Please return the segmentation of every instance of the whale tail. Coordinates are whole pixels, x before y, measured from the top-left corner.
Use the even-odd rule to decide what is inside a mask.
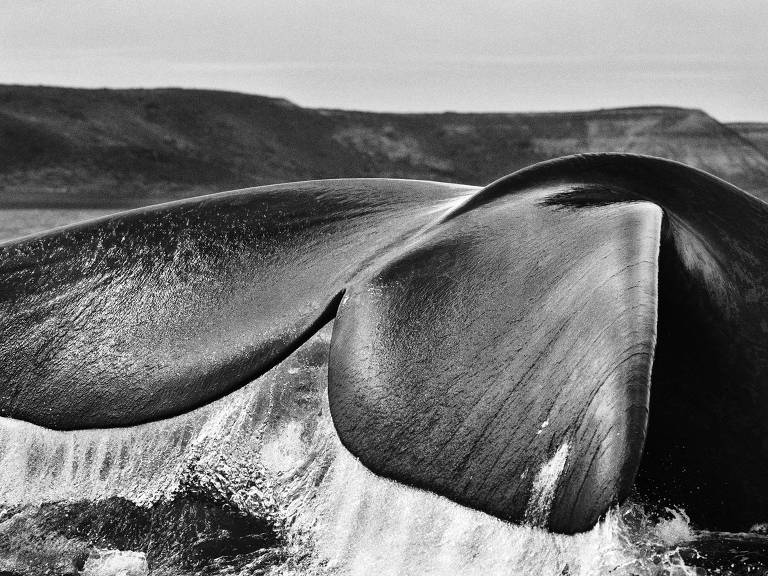
[[[412,234],[468,194],[470,187],[388,180],[342,180],[281,185],[224,193],[117,214],[0,246],[0,415],[61,429],[127,426],[172,416],[214,400],[269,370],[333,317],[345,285],[391,246]]]
[[[226,394],[278,364],[325,323],[336,317],[329,359],[329,398],[334,424],[344,445],[374,472],[428,490],[509,521],[530,523],[568,534],[589,529],[612,504],[627,498],[636,483],[671,495],[716,524],[742,523],[767,512],[768,400],[767,303],[763,271],[768,249],[762,230],[768,218],[768,206],[716,178],[672,162],[643,157],[598,155],[563,159],[524,169],[481,190],[448,184],[389,180],[342,180],[299,183],[225,193],[130,212],[0,245],[0,414],[59,429],[129,426],[182,413]],[[750,495],[750,506],[711,503],[713,494],[726,489]],[[750,450],[736,448],[738,440],[749,441]],[[714,455],[707,442],[724,445]],[[689,413],[675,419],[682,404]]]

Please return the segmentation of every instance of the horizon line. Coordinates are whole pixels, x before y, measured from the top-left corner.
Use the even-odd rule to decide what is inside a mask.
[[[465,109],[424,109],[420,110],[352,108],[304,105],[288,97],[247,91],[198,86],[168,85],[141,86],[131,85],[120,86],[110,85],[72,85],[37,83],[9,83],[1,82],[0,88],[36,88],[87,91],[173,91],[208,92],[239,95],[280,101],[302,109],[333,112],[337,111],[370,114],[425,115],[457,114],[488,115],[539,115],[584,114],[613,111],[648,110],[657,109],[680,110],[702,113],[723,125],[734,124],[767,124],[768,120],[743,119],[723,121],[707,111],[704,107],[656,103],[643,103],[613,106],[531,110],[509,110],[491,109],[487,110]]]

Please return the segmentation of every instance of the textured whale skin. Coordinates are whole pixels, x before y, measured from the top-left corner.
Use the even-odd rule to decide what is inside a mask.
[[[537,164],[480,189],[441,183],[389,180],[341,180],[298,183],[236,191],[142,209],[0,245],[0,414],[59,429],[128,426],[181,413],[224,395],[275,366],[327,321],[336,317],[329,359],[329,401],[341,442],[372,471],[513,522],[525,522],[568,534],[589,529],[608,508],[638,490],[685,506],[694,520],[713,527],[744,528],[768,517],[768,301],[766,283],[768,205],[713,176],[668,160],[626,155],[586,155]]]

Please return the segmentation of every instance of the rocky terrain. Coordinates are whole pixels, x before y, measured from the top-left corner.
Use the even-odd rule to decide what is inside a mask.
[[[768,198],[768,124],[721,124],[701,110],[664,107],[646,107],[562,113],[461,113],[397,114],[302,108],[282,99],[226,92],[175,89],[93,90],[33,86],[0,86],[0,207],[127,207],[205,193],[285,181],[341,177],[398,177],[484,184],[526,165],[553,157],[582,152],[629,152],[666,157],[700,167],[757,194]]]

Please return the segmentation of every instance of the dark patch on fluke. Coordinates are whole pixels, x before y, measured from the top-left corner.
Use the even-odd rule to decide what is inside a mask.
[[[609,507],[636,490],[685,507],[695,523],[735,531],[768,519],[768,283],[767,204],[721,180],[676,162],[630,155],[587,155],[549,161],[515,173],[480,190],[445,184],[391,180],[343,180],[307,182],[232,192],[130,212],[0,246],[0,414],[59,429],[133,425],[187,411],[223,395],[270,369],[327,321],[336,315],[329,361],[329,400],[335,425],[342,443],[374,472],[428,490],[509,521],[530,523],[568,534],[589,529]]]

